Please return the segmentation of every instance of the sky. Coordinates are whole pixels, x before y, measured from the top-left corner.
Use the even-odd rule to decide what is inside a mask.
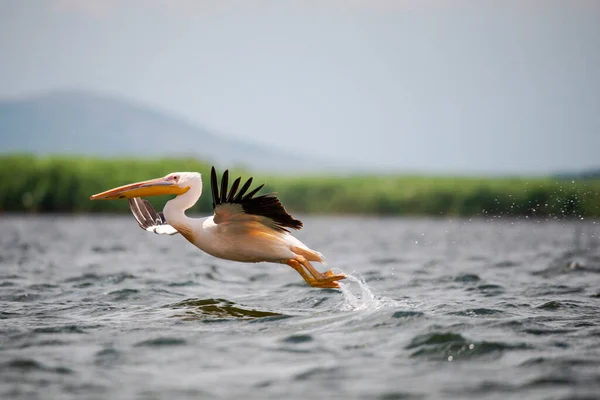
[[[600,2],[592,0],[451,1],[447,0],[221,0],[100,0],[0,0],[0,98],[14,98],[67,89],[93,90],[138,101],[224,135],[300,154],[343,160],[382,171],[481,174],[542,174],[600,167]]]

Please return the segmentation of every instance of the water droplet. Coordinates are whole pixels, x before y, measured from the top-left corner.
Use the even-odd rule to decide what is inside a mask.
[[[448,356],[448,361],[453,361],[453,356]]]

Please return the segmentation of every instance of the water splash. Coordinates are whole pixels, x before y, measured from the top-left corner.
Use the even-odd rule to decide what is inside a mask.
[[[363,277],[359,274],[355,276],[349,274],[345,274],[346,278],[345,283],[338,282],[341,291],[344,297],[344,301],[340,307],[341,311],[354,311],[369,310],[371,311],[390,306],[394,306],[398,303],[392,299],[385,297],[379,297],[374,295]],[[355,294],[352,289],[353,284],[357,284],[360,292]]]

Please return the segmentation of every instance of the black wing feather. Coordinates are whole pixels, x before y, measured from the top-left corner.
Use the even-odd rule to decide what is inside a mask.
[[[228,196],[227,198],[227,202],[232,202],[234,197],[235,196],[241,180],[241,177],[238,177],[233,183]]]
[[[215,208],[217,204],[221,204],[218,202],[220,201],[218,187],[218,182],[215,169],[213,165],[211,172],[211,178],[212,198],[213,202],[212,200],[213,209]]]
[[[251,199],[256,193],[264,187],[264,184],[262,184],[256,188],[249,193],[245,196],[244,196],[243,200]]]
[[[228,177],[228,170],[226,170],[223,174],[221,184],[220,203],[225,203],[227,200]]]
[[[221,185],[221,191],[219,197],[218,182],[214,166],[211,171],[211,181],[213,197],[213,208],[224,203],[238,204],[242,206],[243,211],[247,214],[263,216],[271,219],[275,224],[277,230],[284,231],[289,231],[285,228],[301,229],[303,225],[301,221],[294,218],[290,215],[276,196],[272,194],[267,194],[256,197],[253,196],[264,187],[264,183],[247,194],[245,194],[251,185],[253,178],[249,178],[238,193],[236,194],[241,178],[237,178],[234,182],[228,196],[228,181],[229,173],[227,169],[223,174]]]
[[[233,201],[234,203],[238,203],[242,200],[243,196],[251,185],[253,179],[252,177],[248,179]]]

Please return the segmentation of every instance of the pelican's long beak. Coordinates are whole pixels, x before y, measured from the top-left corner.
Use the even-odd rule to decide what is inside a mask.
[[[180,195],[188,191],[189,187],[180,188],[174,181],[166,180],[164,177],[151,180],[134,183],[122,186],[100,193],[90,196],[90,200],[111,200],[127,198],[142,197],[173,194]]]

